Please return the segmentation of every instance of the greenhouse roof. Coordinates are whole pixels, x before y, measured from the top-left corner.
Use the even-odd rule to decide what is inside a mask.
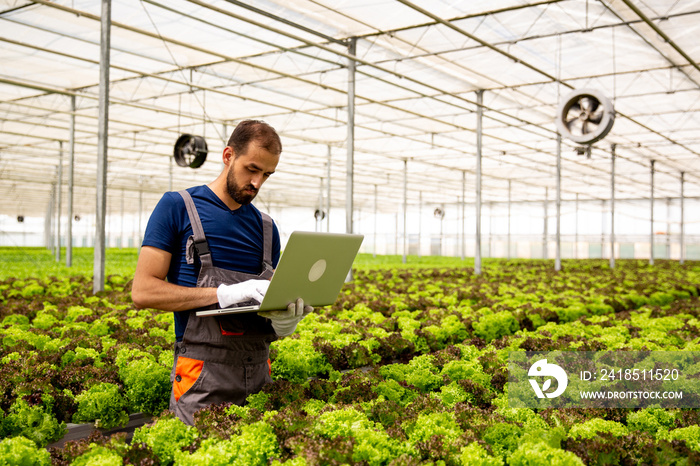
[[[380,211],[401,210],[406,169],[409,203],[437,205],[461,200],[464,184],[466,203],[476,200],[477,141],[480,134],[483,201],[530,200],[554,199],[557,182],[557,119],[570,92],[589,88],[603,94],[614,107],[614,124],[605,137],[593,143],[590,152],[565,136],[561,143],[561,199],[609,199],[611,195],[611,153],[615,147],[615,197],[622,199],[643,199],[651,197],[651,167],[654,160],[654,197],[679,198],[683,172],[687,198],[700,195],[700,0],[554,0],[370,1],[282,0],[247,1],[125,0],[112,2],[107,185],[110,211],[118,211],[121,198],[129,211],[135,211],[140,190],[157,200],[162,192],[210,182],[221,171],[221,150],[233,126],[245,118],[265,119],[279,131],[285,146],[279,167],[258,196],[264,205],[316,207],[330,170],[332,206],[345,206],[350,62],[354,60],[354,208],[372,210],[378,192]],[[0,187],[2,215],[44,215],[59,177],[66,184],[72,114],[75,128],[75,212],[95,213],[100,55],[100,2],[81,0],[0,0]],[[173,162],[173,146],[180,134],[203,135],[209,146],[208,160],[199,168],[180,167]]]

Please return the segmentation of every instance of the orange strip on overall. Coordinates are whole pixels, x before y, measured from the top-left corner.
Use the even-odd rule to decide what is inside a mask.
[[[272,375],[271,362],[272,361],[268,358],[267,362],[268,362],[269,371],[269,375]]]
[[[181,396],[188,390],[190,389],[200,375],[203,367],[203,361],[180,356],[177,360],[176,369],[176,377],[173,386],[175,400],[178,401]]]
[[[221,331],[221,334],[225,336],[239,336],[244,334],[243,332],[237,333],[239,332],[231,332],[223,329],[221,323],[219,323]]]

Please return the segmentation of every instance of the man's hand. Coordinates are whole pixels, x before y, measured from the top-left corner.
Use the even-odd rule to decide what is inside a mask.
[[[290,303],[286,311],[268,311],[258,312],[258,315],[270,319],[273,328],[278,336],[283,337],[291,335],[295,330],[298,323],[301,319],[313,311],[313,306],[305,305],[302,298],[298,298],[295,302]]]
[[[217,297],[221,308],[226,308],[238,303],[254,300],[261,303],[271,281],[267,280],[248,280],[243,282],[230,285],[221,284],[217,289]]]

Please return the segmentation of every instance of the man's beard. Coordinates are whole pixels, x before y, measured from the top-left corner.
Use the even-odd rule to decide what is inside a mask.
[[[258,190],[251,185],[250,184],[242,188],[238,186],[232,171],[229,171],[227,178],[226,187],[228,193],[235,202],[241,205],[246,205],[252,202],[256,195]],[[250,190],[254,192],[251,194],[245,191]]]

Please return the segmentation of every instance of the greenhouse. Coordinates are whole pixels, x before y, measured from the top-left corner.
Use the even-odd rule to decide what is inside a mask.
[[[700,460],[699,391],[695,366],[700,362],[700,111],[700,0],[473,0],[469,1],[181,0],[0,0],[0,251],[0,464],[524,464],[694,464]],[[227,141],[241,121],[266,121],[279,135],[282,147],[278,164],[252,204],[273,218],[282,254],[294,231],[363,235],[359,253],[335,302],[302,317],[294,333],[269,344],[271,382],[240,404],[214,404],[185,425],[167,411],[175,373],[173,354],[178,322],[171,309],[141,304],[131,293],[148,223],[164,194],[209,184],[227,170]],[[558,365],[578,368],[570,389],[582,387],[594,364],[624,353],[636,361],[641,375],[678,370],[681,380],[648,380],[644,388],[669,393],[684,389],[684,401],[581,404],[517,405],[526,391],[517,384],[537,364],[531,352],[562,352]],[[557,377],[532,390],[544,397],[550,384],[565,389]]]

